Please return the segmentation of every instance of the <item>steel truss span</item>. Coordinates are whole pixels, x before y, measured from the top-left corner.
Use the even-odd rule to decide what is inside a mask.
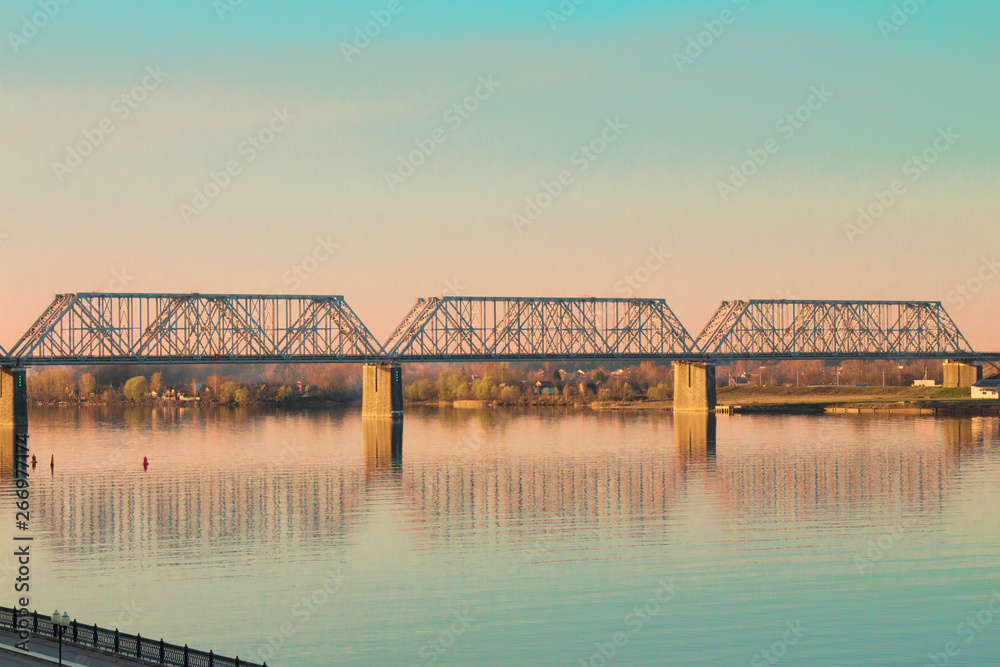
[[[706,357],[719,360],[736,359],[972,359],[982,356],[975,353],[940,302],[750,300],[724,302],[697,339],[697,350]]]
[[[222,363],[319,362],[365,361],[378,356],[381,346],[341,296],[312,296],[78,293],[58,296],[9,353],[9,361],[16,365]]]
[[[227,363],[525,361],[650,360],[719,361],[746,360],[947,359],[999,363],[1000,353],[975,353],[939,302],[753,300],[724,302],[695,341],[663,299],[454,297],[420,299],[382,347],[341,296],[314,296],[78,293],[58,296],[8,354],[0,348],[0,365],[7,367],[47,365]]]
[[[400,361],[429,361],[675,359],[688,358],[692,353],[694,341],[663,299],[550,298],[484,298],[445,297],[420,299],[383,347],[386,357]]]

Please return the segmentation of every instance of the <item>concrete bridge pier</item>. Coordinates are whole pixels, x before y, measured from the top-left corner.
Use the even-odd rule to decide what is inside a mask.
[[[386,363],[373,363],[363,365],[363,393],[362,418],[392,418],[401,419],[403,415],[403,401],[401,371],[401,365]]]
[[[28,468],[27,457],[28,452],[27,441],[27,430],[28,426],[26,380],[24,369],[1,368],[0,373],[0,476],[5,478],[26,476]]]
[[[7,427],[27,427],[28,423],[27,408],[26,374],[24,369],[1,368],[0,373],[0,426]]]
[[[674,412],[714,412],[716,405],[716,371],[714,363],[702,362],[684,362],[673,362],[674,385],[673,408]]]
[[[948,360],[943,363],[943,373],[944,379],[943,386],[947,388],[970,387],[982,379],[983,375],[982,366],[977,364],[971,360]]]

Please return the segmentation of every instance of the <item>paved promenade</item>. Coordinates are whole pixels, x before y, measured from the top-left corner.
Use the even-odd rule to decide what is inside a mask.
[[[17,635],[7,630],[0,629],[0,664],[4,667],[32,667],[57,665],[58,645],[50,639],[32,636],[29,643],[30,654],[13,647],[18,640]],[[114,657],[63,644],[63,664],[68,667],[132,667],[147,664],[119,657]]]

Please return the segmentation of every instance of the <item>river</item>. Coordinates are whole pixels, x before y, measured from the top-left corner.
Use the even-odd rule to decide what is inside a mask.
[[[670,413],[597,413],[581,410],[408,409],[403,427],[361,421],[358,408],[316,412],[173,409],[51,408],[31,414],[30,448],[39,461],[31,476],[32,606],[46,612],[58,607],[79,620],[282,667],[313,667],[345,663],[391,665],[739,665],[968,664],[995,664],[1000,647],[1000,560],[1000,435],[996,418],[887,417],[870,415],[673,417]],[[5,469],[0,527],[0,601],[9,607],[15,599],[13,482]]]

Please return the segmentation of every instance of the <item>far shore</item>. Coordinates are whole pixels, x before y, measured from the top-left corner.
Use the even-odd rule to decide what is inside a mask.
[[[784,387],[733,387],[719,388],[716,401],[722,410],[747,413],[819,413],[894,412],[917,414],[960,414],[969,413],[995,415],[1000,414],[1000,401],[973,399],[969,388],[915,387],[860,387],[856,386]],[[516,404],[506,405],[495,401],[473,400],[447,401],[406,401],[406,405],[447,407],[472,410],[503,407],[588,409],[598,411],[672,411],[672,401],[646,401],[641,398],[625,401],[585,401],[582,397],[534,396]]]

